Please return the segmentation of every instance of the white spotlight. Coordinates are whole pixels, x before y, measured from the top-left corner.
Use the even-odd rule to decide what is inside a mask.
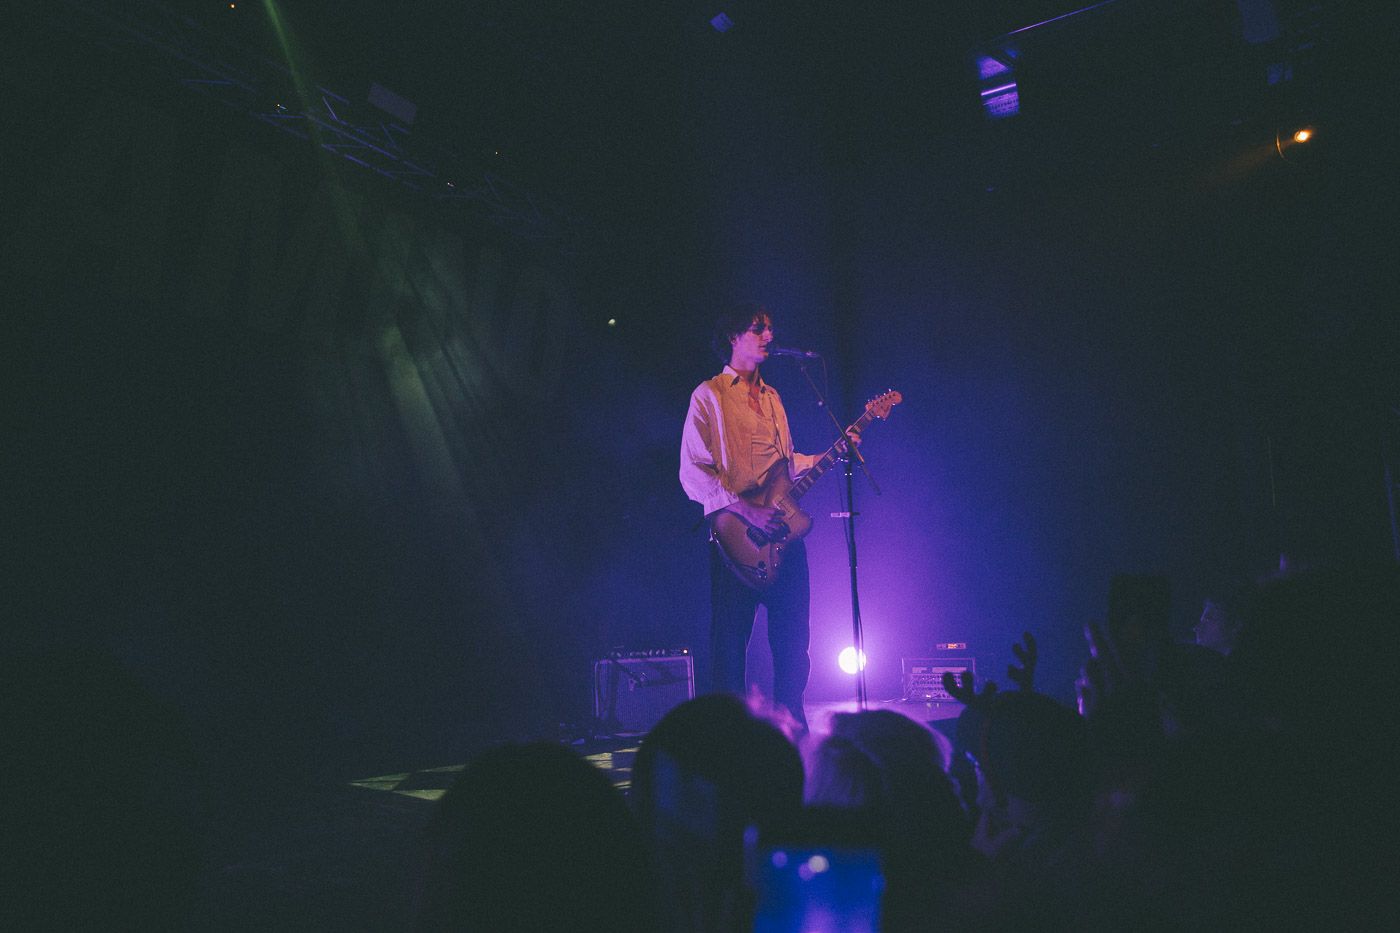
[[[853,647],[847,647],[841,651],[838,657],[838,664],[845,673],[853,675],[866,667],[867,659],[863,651],[859,652],[859,658],[857,662],[857,650]]]

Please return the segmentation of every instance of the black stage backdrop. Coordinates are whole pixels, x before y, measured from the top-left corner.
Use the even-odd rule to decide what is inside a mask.
[[[376,764],[402,759],[406,751],[535,731],[558,719],[560,659],[596,651],[590,614],[542,614],[543,597],[570,603],[572,583],[597,552],[580,544],[579,526],[597,504],[562,492],[587,475],[591,441],[578,442],[569,400],[577,395],[577,275],[567,258],[464,213],[460,206],[435,204],[181,88],[137,75],[95,82],[105,69],[64,56],[27,60],[29,79],[46,89],[7,187],[5,251],[17,392],[6,401],[20,485],[10,575],[25,639],[41,644],[97,643],[119,654],[162,694],[193,710],[205,734],[305,766],[347,746]]]

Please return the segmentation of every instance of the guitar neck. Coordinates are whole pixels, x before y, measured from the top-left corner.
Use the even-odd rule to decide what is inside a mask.
[[[821,477],[826,471],[838,461],[840,455],[837,449],[837,444],[833,444],[817,462],[794,484],[788,495],[794,501],[800,499]],[[847,430],[847,434],[862,432],[876,417],[868,408]]]

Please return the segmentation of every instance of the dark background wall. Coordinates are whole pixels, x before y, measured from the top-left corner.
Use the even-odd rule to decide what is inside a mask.
[[[1313,560],[1385,559],[1392,553],[1381,454],[1396,425],[1393,185],[1346,62],[1369,23],[1338,18],[1305,94],[1254,98],[1228,83],[1256,65],[1228,6],[1182,20],[1145,17],[1024,42],[1025,119],[988,126],[967,58],[975,44],[1042,17],[1034,4],[999,4],[955,20],[935,11],[843,17],[835,7],[744,16],[723,36],[694,11],[572,11],[493,5],[432,25],[355,5],[287,9],[298,43],[269,42],[266,23],[209,21],[209,29],[351,86],[371,75],[421,103],[417,128],[563,206],[577,234],[566,243],[523,235],[468,207],[397,185],[184,87],[139,44],[101,43],[49,10],[29,13],[6,56],[21,129],[5,177],[6,436],[9,642],[17,646],[94,643],[113,651],[192,717],[217,753],[334,774],[443,762],[490,738],[551,732],[588,716],[590,661],[612,647],[704,646],[707,614],[703,534],[675,479],[679,426],[690,389],[716,368],[704,344],[716,304],[755,295],[776,312],[781,340],[826,354],[825,389],[845,421],[886,387],[906,398],[865,445],[882,496],[858,479],[862,592],[873,696],[897,693],[899,661],[947,640],[967,641],[993,677],[1023,629],[1041,637],[1047,688],[1068,697],[1083,622],[1102,613],[1110,574],[1121,570],[1169,573],[1183,636],[1208,588],[1268,571],[1283,551]],[[849,639],[848,587],[836,477],[813,491],[813,698],[850,692],[833,659]],[[784,395],[802,449],[820,451],[831,431],[793,364],[774,360],[765,373]],[[1304,102],[1331,135],[1308,163],[1279,159],[1272,138]],[[1085,91],[1085,56],[1113,78],[1109,98]]]

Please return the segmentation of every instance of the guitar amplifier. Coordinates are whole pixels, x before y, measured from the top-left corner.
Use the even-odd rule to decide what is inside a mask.
[[[635,735],[647,732],[674,707],[695,696],[693,656],[683,649],[674,653],[634,652],[618,654],[596,661],[594,665],[595,715],[599,731],[615,735]]]
[[[969,656],[965,657],[948,656],[935,658],[905,658],[901,660],[903,697],[905,701],[947,703],[958,702],[943,688],[942,675],[947,671],[960,678],[963,672],[970,671],[975,675],[975,659]]]

